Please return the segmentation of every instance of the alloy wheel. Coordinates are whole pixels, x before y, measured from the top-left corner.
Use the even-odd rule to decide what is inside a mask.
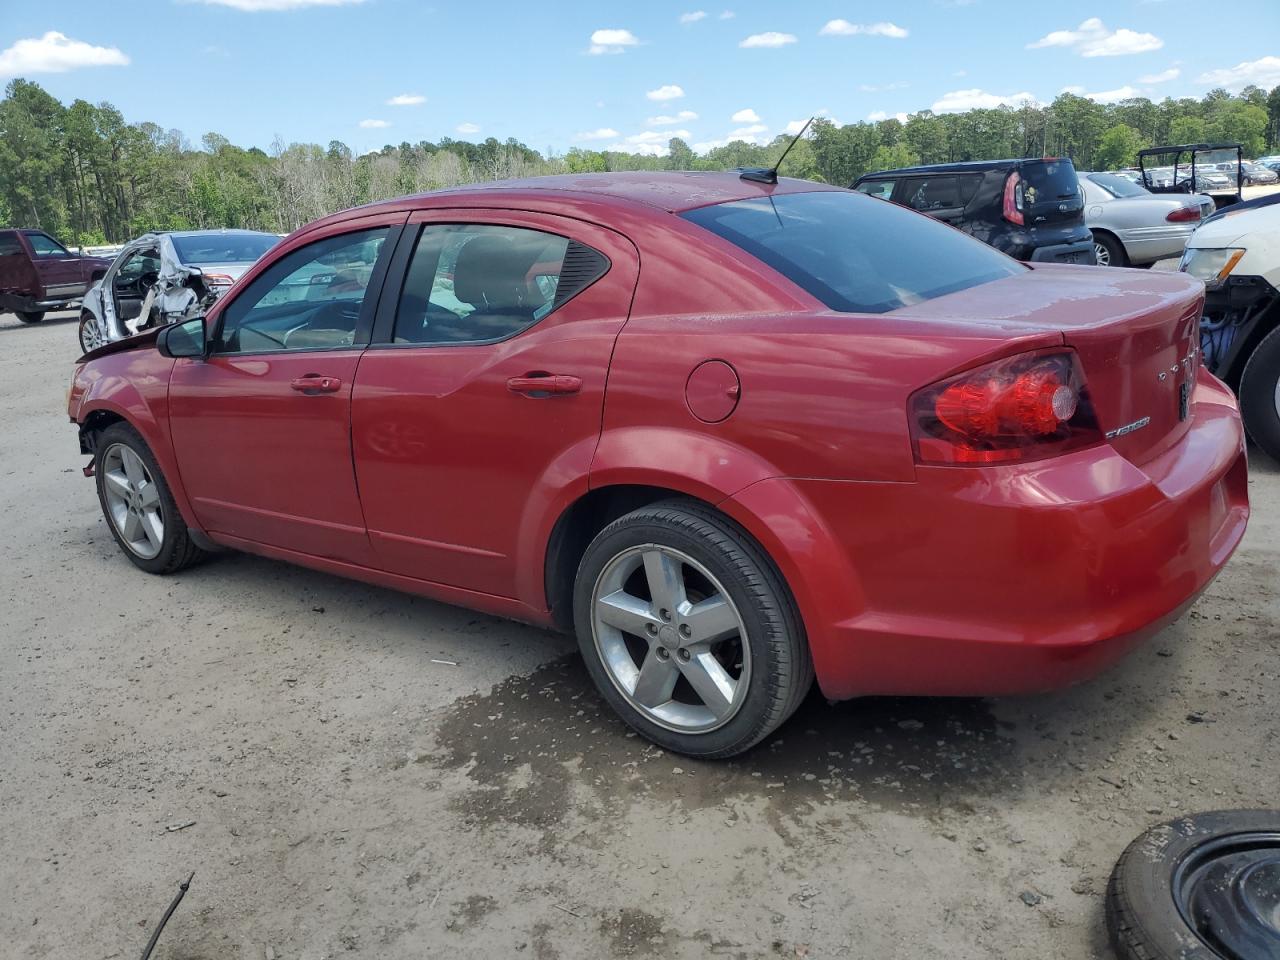
[[[129,550],[142,559],[152,559],[160,553],[164,539],[164,514],[158,487],[143,460],[133,449],[123,443],[114,443],[104,453],[101,464],[104,496],[108,515],[119,537]]]
[[[1111,259],[1109,250],[1102,244],[1095,242],[1094,246],[1095,250],[1096,265],[1101,266],[1111,266]]]
[[[605,565],[592,592],[592,630],[596,650],[610,680],[632,706],[652,722],[678,733],[705,733],[725,725],[739,712],[750,684],[751,657],[743,619],[725,589],[704,566],[684,552],[659,544],[644,544],[624,550]]]
[[[104,341],[101,335],[96,318],[86,315],[81,318],[78,334],[82,352],[87,353],[103,345]]]

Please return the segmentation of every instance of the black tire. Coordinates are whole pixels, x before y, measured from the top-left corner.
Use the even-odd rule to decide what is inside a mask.
[[[115,423],[104,430],[97,439],[94,458],[96,486],[106,525],[124,554],[139,568],[153,574],[173,574],[192,565],[207,557],[207,553],[193,542],[163,474],[154,456],[140,434],[131,426],[125,423]],[[143,461],[159,493],[164,532],[158,553],[150,558],[141,556],[124,541],[111,516],[104,488],[106,483],[104,465],[108,450],[117,445],[128,447]]]
[[[669,500],[633,511],[610,524],[594,538],[581,560],[575,583],[574,609],[576,634],[587,669],[600,693],[631,728],[667,750],[702,759],[726,758],[742,753],[769,735],[797,709],[813,684],[814,672],[805,632],[791,594],[766,554],[738,524],[701,503],[686,500]],[[647,543],[678,549],[694,559],[717,579],[741,616],[752,665],[746,693],[736,714],[720,727],[703,733],[679,733],[653,722],[624,697],[612,680],[595,646],[592,597],[598,579],[610,561],[627,550]]]
[[[1275,461],[1280,462],[1280,408],[1280,339],[1280,325],[1266,335],[1249,356],[1241,376],[1239,395],[1242,417],[1248,433],[1257,445]]]
[[[87,325],[96,325],[97,319],[90,313],[84,310],[81,314],[77,330],[78,342],[83,353],[87,353],[91,351],[92,347],[86,345],[85,329]]]
[[[1100,231],[1093,233],[1093,237],[1098,265],[1116,267],[1128,267],[1128,257],[1122,244],[1115,237]]]
[[[31,324],[38,323],[42,321],[45,315],[45,311],[17,311],[16,314],[20,321],[24,323]]]
[[[1222,960],[1226,954],[1208,945],[1185,919],[1174,890],[1174,878],[1179,868],[1215,842],[1238,835],[1275,833],[1280,830],[1280,810],[1227,810],[1195,814],[1151,828],[1132,842],[1119,859],[1109,880],[1105,906],[1106,922],[1111,942],[1121,960]]]

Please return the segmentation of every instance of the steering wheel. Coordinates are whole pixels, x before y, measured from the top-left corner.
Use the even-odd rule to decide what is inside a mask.
[[[137,293],[144,294],[155,285],[159,278],[157,271],[150,271],[140,274],[135,282]]]

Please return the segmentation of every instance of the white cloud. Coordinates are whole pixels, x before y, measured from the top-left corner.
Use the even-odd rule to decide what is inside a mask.
[[[610,139],[615,139],[621,135],[617,131],[607,127],[589,131],[581,132],[575,135],[574,139],[581,141],[588,141]]]
[[[746,124],[759,123],[761,119],[752,108],[745,108],[736,112],[731,116],[731,120],[736,123],[742,123]]]
[[[681,14],[678,21],[682,24],[688,24],[697,22],[706,18],[707,14],[705,11],[700,10]]]
[[[750,35],[739,43],[740,48],[776,48],[797,42],[797,37],[792,34],[770,31],[765,33]]]
[[[690,110],[683,110],[673,115],[662,115],[648,118],[645,124],[651,127],[660,126],[668,126],[692,121],[698,119],[698,114]]]
[[[733,19],[736,15],[734,11],[728,10],[723,10],[717,19],[724,20],[729,20]]]
[[[593,55],[610,54],[622,54],[626,48],[638,45],[641,41],[628,29],[598,29],[591,34],[590,45],[587,52]]]
[[[645,131],[624,138],[624,142],[629,145],[638,145],[652,143],[665,143],[672,138],[686,138],[691,136],[690,131],[681,129],[673,131]]]
[[[392,97],[386,101],[386,105],[397,106],[411,106],[425,103],[427,98],[423,95],[417,94],[401,94]]]
[[[289,11],[313,6],[332,7],[362,3],[366,0],[198,0],[206,4],[223,6],[246,12],[279,11]]]
[[[787,123],[782,132],[787,135],[792,136],[799,134],[807,122],[807,118],[802,120],[794,120]]]
[[[901,123],[906,123],[908,119],[908,114],[901,112],[890,114],[884,111],[875,111],[867,116],[868,121],[877,122],[892,118],[897,120]]]
[[[820,35],[837,36],[867,35],[888,37],[898,39],[906,38],[909,34],[908,30],[890,22],[878,22],[870,24],[856,24],[844,19],[834,19],[827,22],[819,31]]]
[[[960,112],[977,108],[992,109],[1002,105],[1015,106],[1024,101],[1036,99],[1031,93],[1023,92],[1006,95],[992,94],[979,88],[946,92],[941,99],[933,104],[932,109],[935,113]]]
[[[677,99],[684,96],[684,91],[679,85],[669,84],[647,92],[646,95],[647,99],[654,101],[667,101]]]
[[[464,122],[457,125],[455,129],[457,133],[466,134],[476,134],[481,132],[481,127],[473,122]]]
[[[730,132],[729,139],[749,139],[754,137],[758,134],[765,133],[768,129],[766,125],[756,123],[738,128]]]
[[[1175,66],[1164,71],[1139,77],[1138,82],[1142,84],[1158,84],[1168,82],[1178,78],[1180,75],[1180,69]]]
[[[1134,54],[1160,49],[1164,44],[1160,38],[1150,33],[1142,33],[1123,28],[1112,31],[1108,30],[1101,19],[1095,17],[1083,21],[1076,30],[1063,30],[1053,31],[1040,39],[1027,45],[1028,49],[1052,47],[1062,47],[1072,49],[1084,57],[1112,56]]]
[[[1141,96],[1142,91],[1132,86],[1126,85],[1116,89],[1097,92],[1085,92],[1083,88],[1078,87],[1066,88],[1063,92],[1069,92],[1096,102],[1106,104],[1115,103],[1123,100]]]
[[[962,69],[954,72],[953,76],[960,78],[967,76],[967,70]]]
[[[364,119],[359,122],[359,127],[365,129],[379,129],[386,128],[391,126],[390,122],[382,119],[374,119]]]
[[[1242,62],[1233,67],[1207,71],[1198,77],[1199,82],[1234,90],[1240,89],[1251,84],[1268,89],[1280,84],[1280,56],[1265,56],[1257,60]]]
[[[39,73],[60,73],[84,67],[101,66],[124,66],[130,64],[130,58],[117,48],[96,46],[83,41],[74,40],[57,31],[50,31],[38,38],[21,39],[0,53],[0,76],[14,76]]]

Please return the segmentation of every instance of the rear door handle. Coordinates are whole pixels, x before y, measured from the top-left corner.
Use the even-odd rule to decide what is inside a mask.
[[[513,392],[529,395],[566,395],[579,393],[582,385],[581,378],[569,375],[531,375],[520,377],[513,377],[507,380],[507,388]]]
[[[309,395],[314,395],[337,392],[342,387],[342,381],[338,378],[313,374],[309,374],[292,380],[290,385],[293,390]]]

